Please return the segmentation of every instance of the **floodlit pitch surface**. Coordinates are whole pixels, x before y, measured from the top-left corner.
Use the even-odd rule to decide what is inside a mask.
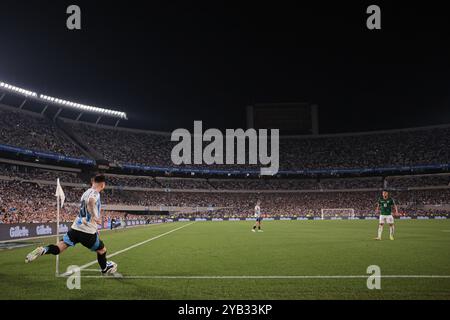
[[[450,221],[415,221],[397,221],[396,241],[389,241],[387,227],[382,241],[373,240],[377,230],[377,221],[263,221],[264,233],[251,233],[252,222],[219,222],[171,223],[124,230],[103,232],[101,236],[111,254],[160,235],[164,235],[118,254],[110,259],[118,263],[123,278],[89,278],[84,276],[99,276],[95,271],[81,271],[81,290],[69,290],[66,286],[66,278],[55,278],[55,257],[45,256],[30,264],[24,264],[24,257],[31,247],[0,251],[0,299],[7,299],[450,299]],[[96,255],[79,245],[65,252],[61,257],[61,271],[73,264],[82,266],[96,259]],[[441,276],[434,278],[410,278],[394,277],[381,279],[381,290],[369,290],[366,285],[367,279],[366,270],[369,265],[380,265],[382,276]],[[98,268],[96,263],[86,269]],[[334,278],[308,276],[339,276]],[[186,226],[175,231],[167,233],[184,225]],[[262,276],[258,280],[252,276]],[[344,276],[364,276],[353,278]],[[238,279],[232,276],[245,276]]]

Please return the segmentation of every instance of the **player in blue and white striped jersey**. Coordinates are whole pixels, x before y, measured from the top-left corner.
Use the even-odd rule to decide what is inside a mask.
[[[256,232],[256,228],[258,228],[258,232],[263,232],[262,228],[261,230],[261,226],[262,218],[260,204],[262,203],[258,200],[256,205],[254,209],[255,213],[256,221],[252,229],[253,232]]]
[[[62,240],[56,245],[51,244],[44,247],[38,247],[27,255],[25,261],[30,262],[41,256],[46,254],[59,255],[69,247],[80,243],[84,246],[92,251],[97,252],[97,259],[102,273],[114,273],[117,269],[117,264],[111,261],[107,261],[106,256],[106,248],[102,240],[100,240],[98,230],[98,225],[101,224],[101,207],[100,194],[104,189],[106,185],[105,175],[96,175],[92,180],[92,186],[82,195],[80,203],[80,210],[72,225],[70,230],[64,235]]]

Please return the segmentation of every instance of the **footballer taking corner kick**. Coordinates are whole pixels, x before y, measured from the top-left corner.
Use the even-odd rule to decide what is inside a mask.
[[[380,213],[379,219],[378,234],[375,240],[381,240],[384,224],[385,223],[389,223],[390,236],[390,240],[394,240],[394,233],[395,229],[394,224],[394,218],[392,214],[392,208],[394,208],[396,214],[398,217],[398,210],[397,206],[394,201],[389,195],[388,191],[383,190],[382,195],[379,199],[377,203],[376,210],[376,214]]]
[[[258,228],[258,232],[263,232],[263,230],[261,228],[262,217],[261,213],[260,204],[261,204],[259,200],[258,200],[256,205],[254,209],[255,213],[256,221],[252,229],[253,232],[256,232],[256,228]]]
[[[64,235],[62,240],[55,245],[51,244],[44,247],[38,247],[27,255],[25,261],[27,263],[33,261],[39,257],[46,254],[59,255],[69,247],[80,243],[85,247],[93,251],[97,252],[97,259],[101,269],[102,274],[114,273],[117,269],[117,264],[111,261],[107,261],[106,254],[107,250],[103,242],[99,237],[98,224],[101,224],[101,217],[100,219],[101,207],[100,194],[104,189],[106,185],[105,175],[96,175],[92,180],[92,186],[81,196],[80,210],[72,225],[70,230]]]

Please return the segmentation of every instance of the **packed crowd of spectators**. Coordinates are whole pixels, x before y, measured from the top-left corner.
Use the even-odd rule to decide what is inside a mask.
[[[56,153],[68,156],[85,157],[73,143],[62,136],[55,125],[50,120],[38,115],[31,115],[17,111],[11,111],[4,109],[0,109],[0,144],[15,146],[33,150],[43,151]]]
[[[56,214],[55,191],[53,187],[47,186],[41,186],[35,183],[31,183],[12,181],[4,181],[0,180],[0,211],[3,213],[0,217],[0,222],[5,223],[45,222],[56,221]],[[61,222],[67,219],[71,220],[76,209],[68,206],[61,213]]]
[[[450,158],[450,128],[434,128],[384,133],[374,133],[355,135],[316,137],[280,138],[280,169],[355,168],[366,168],[392,166],[403,166],[421,164],[447,163]],[[172,142],[169,135],[163,135],[106,128],[99,128],[91,125],[81,124],[70,124],[72,130],[92,147],[102,153],[106,159],[120,163],[129,163],[146,165],[173,166],[171,159],[171,151],[176,142]],[[213,165],[208,168],[235,168],[237,165]],[[197,167],[200,165],[186,165],[190,167]],[[95,135],[97,139],[88,139]]]
[[[245,179],[197,179],[114,175],[108,174],[107,179],[109,188],[104,193],[102,203],[110,204],[167,207],[171,206],[193,208],[191,213],[199,216],[251,216],[257,199],[261,200],[264,213],[273,216],[319,216],[322,208],[354,208],[357,214],[373,215],[375,202],[382,187],[394,190],[393,196],[402,209],[402,214],[410,215],[443,213],[439,209],[428,211],[421,206],[450,204],[450,175],[436,175],[389,177],[314,179],[251,178]],[[358,135],[341,135],[312,137],[280,138],[280,169],[365,168],[421,164],[448,163],[450,158],[450,128],[441,127],[384,133],[373,133]],[[35,222],[49,222],[55,219],[54,182],[59,177],[63,183],[74,183],[78,186],[64,186],[67,197],[65,206],[61,213],[61,220],[72,220],[78,210],[78,202],[88,182],[81,173],[76,173],[0,163],[0,223]],[[119,163],[166,166],[174,167],[170,157],[172,148],[177,142],[171,142],[169,135],[101,127],[79,123],[62,123],[82,141],[103,155],[105,159]],[[0,143],[70,156],[82,156],[79,148],[66,138],[52,121],[39,115],[33,116],[21,111],[12,111],[0,108]],[[242,168],[242,166],[216,165],[217,168]],[[130,190],[129,188],[159,189],[159,191]],[[182,189],[203,191],[187,192],[178,192]],[[409,188],[425,188],[422,190],[405,190]],[[281,191],[305,191],[301,192],[285,192]]]
[[[379,177],[369,178],[346,178],[328,179],[324,179],[320,180],[321,189],[329,190],[332,189],[366,189],[370,188],[375,189],[379,189],[384,187],[383,182],[383,178]]]
[[[162,177],[115,175],[107,174],[107,185],[119,188],[124,188],[131,187],[136,188],[159,189],[176,189],[225,190],[321,190],[369,188],[375,189],[379,189],[383,187],[383,181],[382,177],[365,178],[349,178],[317,179],[293,179],[271,178],[266,179],[262,178],[232,179],[170,178]],[[81,179],[77,173],[29,167],[0,164],[0,176],[10,177],[17,180],[35,180],[55,182],[58,177],[64,183],[68,183],[85,184],[89,182],[85,179]],[[415,182],[414,186],[418,186],[421,179],[407,178],[402,177],[398,179]],[[431,177],[427,177],[431,180],[444,181],[449,177],[443,178],[439,175],[436,180]]]
[[[420,164],[426,164],[447,163],[450,158],[450,128],[434,128],[417,130],[381,133],[372,133],[360,135],[353,135],[322,137],[307,139],[283,139],[280,148],[280,164],[286,163],[288,168],[368,168],[390,166],[404,166]]]
[[[19,166],[3,164],[0,163],[0,176],[10,177],[19,180],[30,180],[51,181],[55,181],[58,177],[62,182],[77,183],[81,184],[83,182],[77,174],[72,172],[43,169],[25,166]]]
[[[116,192],[112,195],[110,191],[105,194],[107,201],[131,205],[154,206],[162,207],[166,206],[191,207],[195,209],[199,207],[206,208],[210,210],[220,209],[219,212],[225,212],[231,215],[241,215],[250,216],[254,213],[253,209],[257,199],[262,202],[261,206],[266,214],[283,216],[287,215],[302,216],[310,215],[320,216],[322,208],[353,208],[357,214],[373,215],[377,199],[380,195],[380,191],[358,192],[316,192],[282,193],[245,193],[212,192],[198,193],[176,192],[144,192],[128,191]],[[440,190],[417,190],[405,192],[393,192],[392,195],[404,214],[408,214],[412,210],[424,205],[435,205],[448,204],[450,197],[450,188]]]
[[[402,216],[405,216],[413,218],[422,216],[423,217],[445,217],[450,218],[450,211],[443,210],[437,209],[429,210],[414,208],[408,208],[407,213],[402,214]]]
[[[158,181],[164,188],[171,189],[204,189],[202,190],[210,189],[214,189],[214,187],[205,179],[186,179],[173,178],[169,179],[158,179]]]
[[[254,207],[257,200],[262,201],[261,208],[264,213],[271,216],[320,216],[322,208],[353,208],[356,214],[363,215],[373,215],[376,201],[380,195],[380,191],[320,192],[292,192],[282,193],[275,191],[266,193],[248,192],[232,192],[209,190],[202,192],[139,191],[115,189],[107,189],[102,196],[102,204],[159,207],[164,211],[164,207],[175,207],[190,208],[191,212],[198,214],[252,216]],[[0,222],[5,223],[32,222],[54,222],[56,218],[55,213],[55,205],[54,186],[25,182],[0,180]],[[450,189],[428,189],[424,190],[394,191],[392,195],[400,207],[403,214],[409,215],[420,211],[423,205],[435,205],[449,204],[450,194]],[[66,204],[61,212],[61,220],[72,221],[78,211],[78,202],[85,189],[78,187],[66,187],[64,188],[66,196]]]
[[[120,130],[102,127],[102,128],[80,123],[79,124],[67,123],[69,128],[91,147],[99,152],[105,159],[120,163],[128,163],[146,165],[169,165],[171,147],[174,145],[170,140],[170,136],[166,135],[151,134],[143,132]],[[97,139],[88,139],[93,136]]]
[[[450,186],[450,175],[434,175],[430,176],[414,176],[392,177],[387,177],[387,185],[391,188],[400,188],[423,187]]]
[[[106,176],[108,185],[120,187],[130,187],[147,188],[151,189],[156,188],[161,188],[161,186],[154,178],[150,177],[144,177],[122,176],[117,176],[119,175],[112,176],[108,175],[107,178]]]
[[[319,185],[317,180],[309,179],[225,179],[210,179],[210,183],[217,189],[230,190],[310,190],[319,189]]]
[[[377,132],[364,134],[309,137],[280,137],[280,169],[290,170],[301,169],[364,168],[426,164],[447,163],[450,158],[450,127],[443,127],[381,133]],[[171,142],[169,134],[158,134],[145,131],[133,131],[109,127],[102,127],[80,123],[62,122],[65,127],[79,137],[77,140],[87,144],[111,162],[172,167],[171,152],[177,142]],[[54,152],[64,155],[84,157],[79,148],[65,137],[52,121],[38,115],[33,116],[20,110],[14,111],[0,109],[0,143],[37,150]],[[213,165],[206,168],[240,168],[259,168],[259,165]],[[192,165],[185,165],[185,167],[203,167],[204,165]]]

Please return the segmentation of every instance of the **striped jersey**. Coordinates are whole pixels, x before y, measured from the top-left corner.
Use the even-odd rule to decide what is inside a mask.
[[[261,206],[257,205],[255,207],[255,217],[259,218],[261,215],[260,207]]]
[[[97,207],[97,211],[98,213],[96,217],[97,219],[100,218],[100,212],[101,206],[100,195],[97,191],[92,188],[90,188],[82,195],[80,205],[80,209],[79,213],[73,223],[71,228],[79,231],[87,233],[92,234],[96,233],[98,229],[97,223],[92,219],[92,214],[88,210],[88,203],[91,198],[95,199],[95,204]],[[86,219],[86,223],[83,223],[82,220],[84,218]]]

